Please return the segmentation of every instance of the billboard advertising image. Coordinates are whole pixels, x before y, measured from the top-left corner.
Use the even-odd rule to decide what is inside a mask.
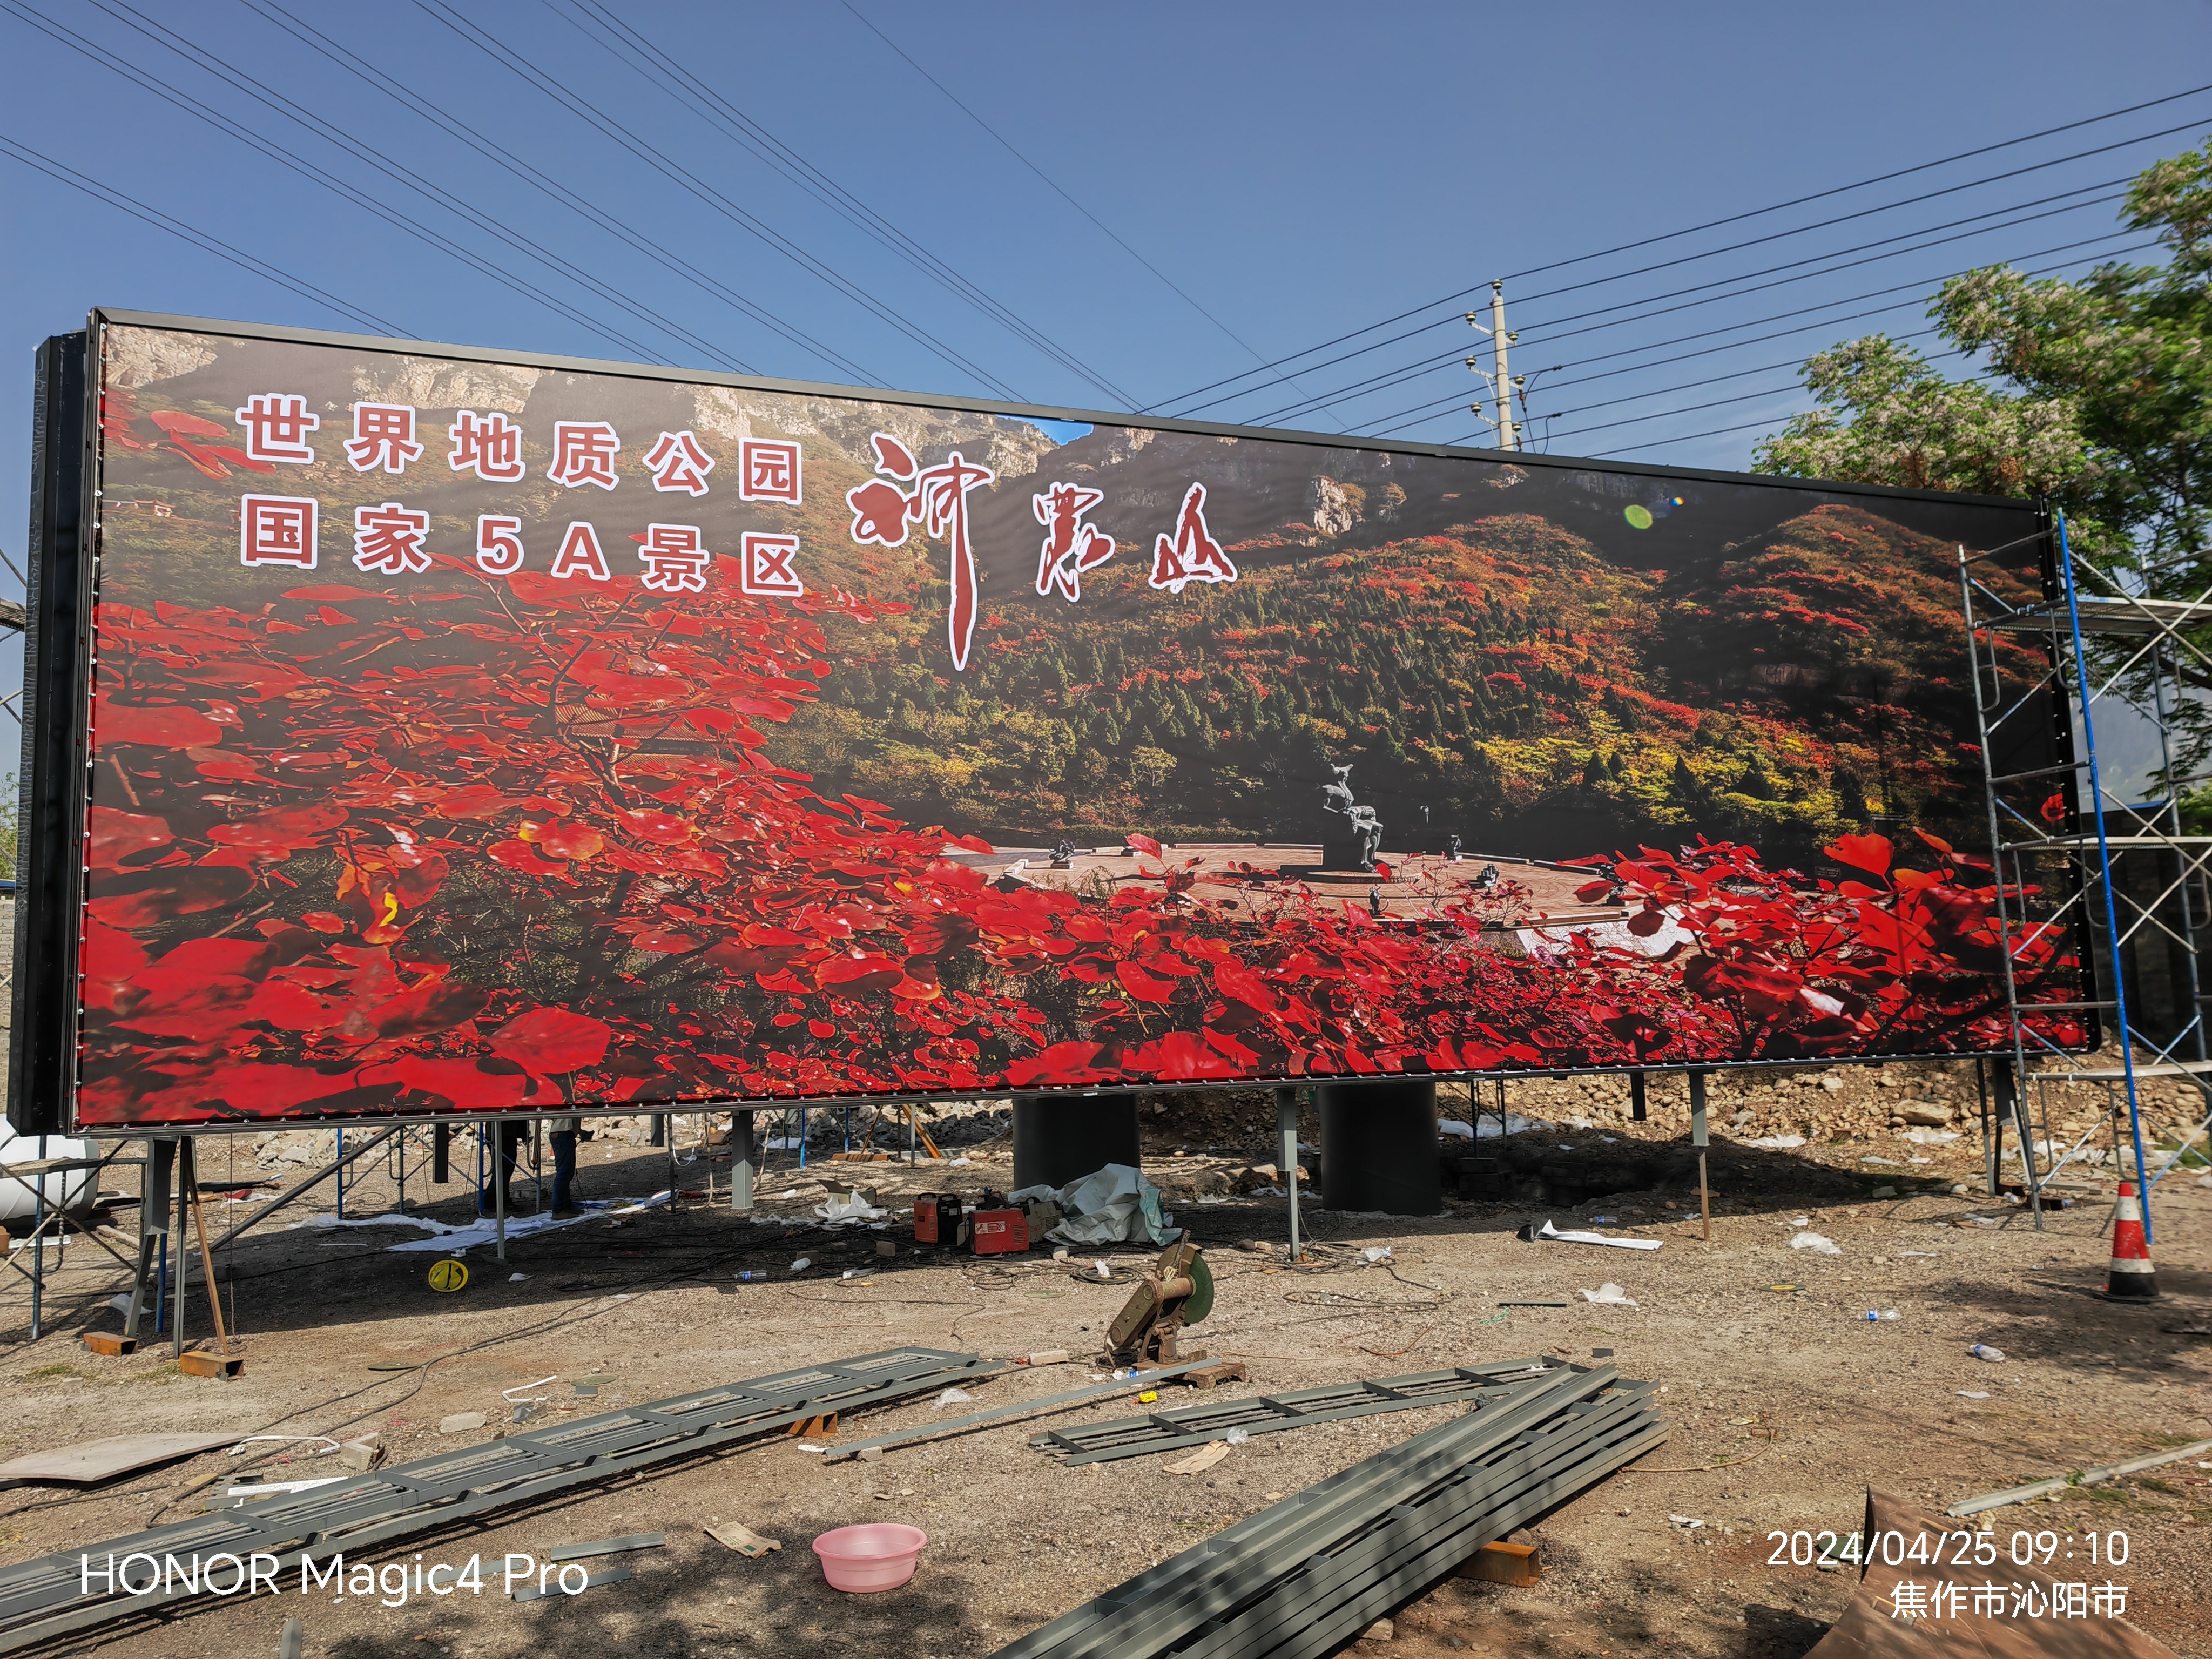
[[[74,1024],[57,1094],[78,1127],[773,1102],[1995,1052],[2009,1040],[1956,556],[2031,536],[2027,504],[1041,411],[105,313],[83,337],[82,624],[58,576],[33,598],[43,764],[20,964]],[[2080,1002],[2075,945],[2053,932],[2014,956],[2023,1001]],[[2038,592],[2033,545],[1982,579]]]

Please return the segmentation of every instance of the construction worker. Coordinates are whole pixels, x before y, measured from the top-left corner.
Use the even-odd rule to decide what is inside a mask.
[[[577,1146],[581,1128],[580,1114],[553,1117],[549,1137],[554,1157],[555,1169],[551,1213],[555,1218],[569,1218],[584,1212],[574,1200],[572,1190],[576,1168]]]
[[[492,1139],[495,1148],[491,1179],[505,1194],[504,1212],[511,1216],[516,1212],[512,1181],[520,1164],[520,1148],[528,1133],[528,1121],[505,1119],[497,1121]],[[491,1188],[479,1194],[479,1214],[489,1216],[497,1213],[501,1206]]]

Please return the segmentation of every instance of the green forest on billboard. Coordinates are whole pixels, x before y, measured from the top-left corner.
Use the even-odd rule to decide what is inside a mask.
[[[2021,508],[1029,417],[119,325],[104,331],[102,568],[88,842],[80,1121],[110,1122],[793,1098],[1991,1049],[2006,1030],[1956,592],[1955,546],[2013,541],[2032,521]],[[2054,932],[2024,945],[2011,966],[2027,1000],[2074,1000],[2072,941]],[[1055,566],[1049,497],[1089,501],[1091,563]],[[787,496],[741,495],[750,447],[804,453]],[[279,402],[328,423],[292,457],[253,453]],[[559,434],[602,427],[610,444],[597,478]],[[314,507],[320,560],[272,530]],[[1345,854],[1355,799],[1380,857]],[[2027,588],[2033,556],[1989,578]]]

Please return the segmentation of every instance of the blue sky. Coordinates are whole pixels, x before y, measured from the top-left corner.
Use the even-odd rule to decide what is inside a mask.
[[[1948,271],[2006,258],[2051,268],[2123,248],[2108,200],[2120,179],[2212,131],[2211,93],[1603,258],[1583,257],[2212,82],[2212,15],[2198,3],[2136,3],[2084,29],[2079,7],[2052,4],[1498,8],[1262,4],[602,4],[599,0],[400,0],[368,7],[278,0],[0,0],[11,94],[0,135],[228,246],[227,259],[0,153],[9,221],[0,305],[16,392],[0,400],[0,548],[21,557],[32,350],[100,305],[1039,402],[1478,442],[1462,292],[1504,274],[1518,371],[1535,371],[1531,404],[1555,451],[1720,468],[1744,465],[1759,432],[1803,404],[1790,367],[1811,349],[1874,328],[1923,329],[1920,296]],[[1404,321],[1273,370],[1260,366],[1402,313]]]

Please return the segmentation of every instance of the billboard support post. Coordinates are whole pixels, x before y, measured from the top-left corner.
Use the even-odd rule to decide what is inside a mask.
[[[1708,1134],[1705,1073],[1692,1070],[1687,1078],[1692,1124],[1692,1143],[1698,1150],[1698,1174],[1702,1240],[1711,1242],[1711,1213],[1708,1180]]]
[[[1275,1091],[1278,1138],[1278,1164],[1287,1194],[1290,1258],[1294,1263],[1301,1259],[1299,1177],[1302,1172],[1299,1152],[1297,1090],[1284,1086]]]
[[[732,1112],[732,1160],[730,1204],[732,1212],[748,1213],[753,1209],[756,1151],[756,1115],[751,1109]]]
[[[1331,1084],[1317,1088],[1321,1127],[1323,1200],[1330,1210],[1375,1211],[1395,1215],[1434,1215],[1443,1209],[1436,1114],[1436,1085],[1431,1080]]]
[[[1636,1122],[1646,1122],[1648,1115],[1647,1076],[1643,1070],[1635,1070],[1629,1073],[1631,1103],[1631,1120]]]

